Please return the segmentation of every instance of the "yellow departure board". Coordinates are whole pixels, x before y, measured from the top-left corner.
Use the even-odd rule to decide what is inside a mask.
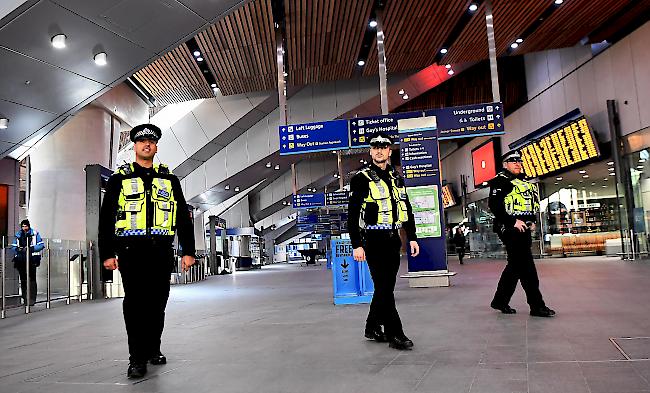
[[[598,146],[592,131],[584,117],[580,117],[547,134],[540,139],[523,146],[520,150],[522,157],[524,171],[528,178],[532,178],[546,175],[576,164],[599,156]]]

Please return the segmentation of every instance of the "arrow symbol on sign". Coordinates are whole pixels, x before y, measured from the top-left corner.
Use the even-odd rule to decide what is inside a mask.
[[[340,265],[344,268],[346,268],[350,265],[346,262],[348,261],[343,261],[345,262]]]
[[[496,118],[499,119],[500,119],[501,116],[500,115],[496,115]]]
[[[356,142],[358,140],[355,138],[353,138],[353,142]]]
[[[281,145],[284,147],[282,148],[286,148],[286,144]]]
[[[284,137],[281,139],[286,140],[286,136],[282,136]]]
[[[497,123],[497,127],[501,127],[501,124],[499,123]]]
[[[500,110],[498,109],[501,107],[497,106],[495,108],[496,110]]]
[[[355,123],[353,120],[352,125],[356,125],[356,121]]]
[[[355,130],[351,131],[354,133],[352,134],[356,134],[357,131]]]

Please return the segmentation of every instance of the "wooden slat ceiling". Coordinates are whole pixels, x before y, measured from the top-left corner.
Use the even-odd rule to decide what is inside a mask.
[[[357,63],[364,44],[363,39],[375,0],[284,0],[287,43],[286,67],[288,84],[297,86],[325,81],[350,79],[359,71]],[[194,37],[223,95],[276,89],[277,69],[275,54],[275,38],[271,0],[252,0]],[[472,0],[389,0],[384,11],[384,31],[389,73],[421,70],[433,63],[438,53]],[[643,12],[649,12],[650,0],[565,0],[512,54],[517,55],[529,52],[576,45],[584,37],[595,31],[597,36],[607,37]],[[187,46],[183,44],[137,73],[135,78],[162,104],[214,96]],[[510,44],[539,18],[554,0],[493,0],[497,52],[499,56],[507,55]],[[453,64],[486,59],[488,55],[484,9],[482,4],[462,30],[440,62]],[[377,51],[373,39],[363,71],[364,75],[377,75]]]
[[[351,78],[355,69],[372,6],[374,0],[356,0],[352,1],[332,0],[285,0],[285,13],[288,57],[285,69],[288,74],[288,83],[294,85],[302,85],[326,81],[345,79]]]
[[[136,73],[134,77],[144,88],[156,98],[157,104],[162,105],[191,100],[213,97],[214,95],[193,58],[186,44],[181,44],[180,46],[167,53],[157,60]]]
[[[270,0],[256,0],[241,7],[196,36],[196,40],[223,95],[228,95],[256,91],[262,91],[275,89],[277,85],[277,64],[275,56],[275,48],[276,44]]]
[[[469,1],[449,0],[399,0],[388,1],[383,20],[387,63],[387,72],[392,73],[422,69],[432,64],[438,49],[442,46],[448,35],[469,5]],[[364,68],[364,75],[374,75],[378,73],[378,63],[376,42],[373,42],[368,59]]]

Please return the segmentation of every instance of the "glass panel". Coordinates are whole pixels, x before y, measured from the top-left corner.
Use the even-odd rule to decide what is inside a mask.
[[[650,225],[650,151],[644,150],[630,154],[626,157],[630,170],[634,208],[632,213],[635,237],[636,256],[643,258],[648,258],[649,252],[650,235],[648,233],[648,229]]]

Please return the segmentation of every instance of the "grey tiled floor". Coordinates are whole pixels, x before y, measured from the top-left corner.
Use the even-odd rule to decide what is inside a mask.
[[[650,339],[628,339],[634,337],[650,337],[650,263],[601,258],[572,258],[538,261],[543,292],[548,304],[559,312],[555,319],[530,318],[520,287],[511,303],[520,313],[504,316],[488,306],[504,262],[471,259],[462,267],[452,260],[451,269],[458,272],[450,288],[410,289],[404,280],[399,280],[396,296],[406,332],[416,344],[414,351],[398,352],[385,345],[364,340],[362,335],[367,305],[332,306],[330,273],[322,267],[304,267],[293,265],[265,266],[261,271],[241,272],[233,276],[218,276],[197,284],[172,288],[162,349],[170,360],[166,366],[151,366],[146,379],[132,382],[124,377],[127,364],[126,342],[120,300],[86,302],[44,311],[39,308],[31,315],[14,315],[0,322],[0,392],[262,392],[266,393],[347,392],[498,392],[553,393],[650,392]],[[625,355],[616,348],[610,337],[623,349]]]

